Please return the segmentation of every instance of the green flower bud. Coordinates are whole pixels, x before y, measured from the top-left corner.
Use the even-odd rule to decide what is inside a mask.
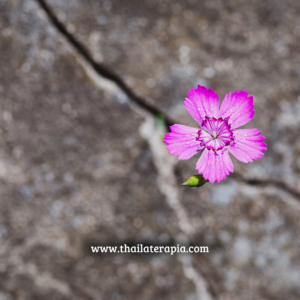
[[[182,185],[185,186],[194,187],[198,187],[202,186],[207,182],[209,181],[207,179],[206,181],[203,177],[203,175],[199,174],[197,175],[193,175],[185,181]]]

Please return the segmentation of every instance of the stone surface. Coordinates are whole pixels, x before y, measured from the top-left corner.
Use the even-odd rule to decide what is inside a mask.
[[[153,152],[138,130],[145,120],[123,95],[102,82],[99,87],[76,52],[53,26],[37,3],[32,0],[1,0],[0,5],[0,100],[0,299],[118,299],[199,299],[195,285],[186,273],[178,257],[166,254],[148,255],[92,254],[90,245],[150,244],[173,245],[181,232],[177,217],[156,182],[158,171],[155,167]],[[222,97],[229,91],[245,90],[254,95],[256,115],[248,127],[259,128],[267,138],[268,151],[262,159],[251,164],[243,164],[234,160],[235,169],[246,177],[279,179],[300,191],[299,129],[300,99],[299,77],[300,73],[299,39],[300,35],[299,2],[295,0],[246,3],[242,1],[125,1],[119,0],[107,1],[84,0],[68,1],[48,0],[49,4],[62,22],[89,50],[95,60],[104,64],[121,76],[132,89],[183,124],[196,125],[184,110],[182,102],[189,89],[199,84],[210,86]],[[213,299],[300,299],[299,200],[275,187],[252,187],[229,178],[219,184],[207,184],[199,189],[178,188],[182,196],[181,203],[193,227],[192,245],[209,245],[210,254],[192,254],[194,269],[206,280]],[[178,185],[195,172],[195,157],[188,161],[180,161],[175,167]]]

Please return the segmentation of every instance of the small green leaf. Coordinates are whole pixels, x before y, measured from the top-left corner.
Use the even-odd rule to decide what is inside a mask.
[[[185,181],[182,185],[185,186],[194,187],[198,187],[202,186],[207,182],[209,182],[203,178],[203,175],[199,174],[195,175],[193,175]]]

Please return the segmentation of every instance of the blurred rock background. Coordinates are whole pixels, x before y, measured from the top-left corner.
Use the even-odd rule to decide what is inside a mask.
[[[222,99],[228,91],[245,90],[254,96],[256,115],[247,127],[260,129],[267,138],[268,150],[263,158],[251,164],[243,164],[233,159],[236,172],[245,178],[268,182],[274,179],[297,191],[293,193],[277,184],[252,185],[231,176],[219,184],[207,184],[199,189],[184,188],[179,185],[193,173],[197,158],[179,162],[161,150],[160,133],[152,116],[132,102],[113,82],[98,75],[54,25],[36,0],[0,0],[0,300],[79,299],[112,300],[160,300],[171,299],[202,300],[217,299],[224,300],[279,299],[298,300],[300,296],[300,156],[299,128],[300,124],[300,2],[295,0],[242,1],[238,0],[175,1],[161,0],[73,0],[67,1],[47,0],[48,5],[66,29],[86,47],[94,60],[116,73],[136,94],[182,124],[196,125],[182,105],[189,90],[199,84],[212,87]],[[186,256],[163,254],[150,255],[92,254],[90,245],[134,245],[140,242],[161,245],[173,245],[179,242],[209,246],[210,253]]]

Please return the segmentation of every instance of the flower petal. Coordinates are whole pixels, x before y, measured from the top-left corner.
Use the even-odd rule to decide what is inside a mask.
[[[244,91],[239,92],[235,91],[234,94],[228,93],[225,97],[222,103],[220,108],[219,117],[225,118],[229,117],[228,125],[229,123],[232,129],[239,127],[246,124],[253,118],[255,111],[253,111],[253,97],[248,97],[248,93]]]
[[[218,118],[219,110],[219,100],[218,96],[210,87],[209,91],[206,87],[198,85],[198,89],[190,89],[188,96],[190,97],[185,99],[184,104],[186,109],[195,120],[200,124],[201,124],[203,120],[206,116]]]
[[[260,135],[261,132],[256,129],[239,129],[235,131],[235,144],[229,146],[228,149],[235,157],[237,159],[244,163],[253,162],[253,159],[259,159],[264,155],[263,151],[267,150],[266,144],[262,141],[266,138]]]
[[[233,172],[233,164],[227,151],[221,152],[217,152],[209,150],[206,148],[203,152],[198,161],[196,165],[196,169],[198,170],[199,174],[203,174],[203,177],[213,183],[216,181],[219,183],[222,180],[226,178],[226,176]]]
[[[178,155],[180,160],[186,160],[190,158],[203,149],[204,146],[200,147],[200,142],[195,140],[197,139],[199,129],[182,125],[176,124],[170,127],[171,132],[166,134],[164,141],[169,146],[165,146],[171,155]]]
[[[234,169],[234,166],[230,157],[228,151],[224,151],[223,154],[223,158],[224,168],[226,175],[229,175],[229,173],[233,173]]]
[[[206,168],[208,160],[209,152],[210,151],[206,148],[205,148],[196,164],[196,171],[197,169],[199,174],[203,174]]]

